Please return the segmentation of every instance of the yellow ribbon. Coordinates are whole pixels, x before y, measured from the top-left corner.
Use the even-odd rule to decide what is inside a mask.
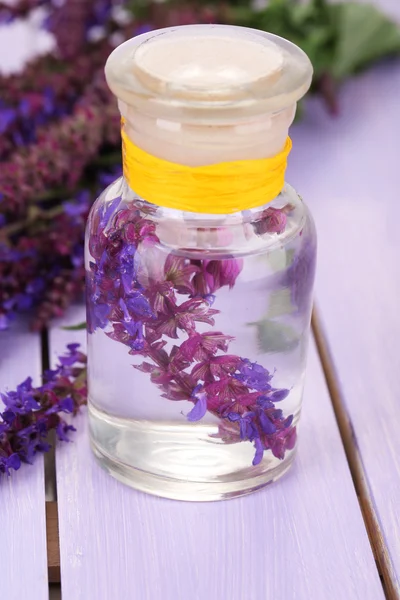
[[[284,149],[278,154],[271,158],[226,162],[205,166],[192,167],[174,163],[154,156],[141,149],[131,141],[122,127],[123,163],[124,175],[129,185],[140,197],[149,202],[163,207],[192,212],[211,214],[228,214],[261,206],[273,200],[282,191],[288,155],[292,146],[291,139],[287,138]]]

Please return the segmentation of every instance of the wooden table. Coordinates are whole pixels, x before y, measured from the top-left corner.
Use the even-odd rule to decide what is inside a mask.
[[[293,130],[294,149],[290,160],[289,179],[301,192],[314,213],[319,233],[319,265],[316,289],[316,306],[297,462],[286,477],[252,496],[220,503],[202,504],[172,502],[140,494],[109,477],[94,461],[89,449],[85,414],[77,418],[73,442],[56,446],[55,465],[38,456],[33,467],[26,466],[0,483],[0,552],[1,598],[5,600],[46,600],[50,582],[61,582],[63,600],[374,600],[400,598],[400,351],[400,237],[399,152],[400,124],[400,61],[394,61],[373,70],[347,84],[341,94],[341,117],[331,120],[316,99],[308,102],[305,120]],[[60,326],[82,321],[83,307],[75,307],[62,322],[54,323],[47,336],[32,335],[22,323],[0,336],[0,389],[12,388],[30,373],[39,383],[43,359],[54,363],[68,341],[86,342],[83,332],[64,332]],[[385,7],[400,19],[400,2],[387,0]]]

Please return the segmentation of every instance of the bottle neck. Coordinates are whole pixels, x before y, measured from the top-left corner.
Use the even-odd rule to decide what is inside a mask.
[[[274,157],[284,148],[290,126],[293,121],[296,109],[295,104],[278,112],[250,117],[230,122],[199,122],[166,120],[141,113],[119,100],[119,108],[125,123],[125,133],[134,144],[149,154],[174,163],[194,167],[241,160],[254,160]]]

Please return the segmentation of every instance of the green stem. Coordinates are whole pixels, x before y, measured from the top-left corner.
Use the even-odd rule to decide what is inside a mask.
[[[114,166],[118,164],[121,164],[121,151],[116,151],[118,152],[114,152],[100,156],[93,161],[89,167],[92,166],[98,167],[107,166]]]
[[[48,190],[37,196],[32,200],[33,203],[37,203],[46,202],[59,199],[65,199],[69,195],[73,195],[78,191],[76,189],[72,191],[68,191],[63,188],[53,188],[55,189]]]
[[[36,207],[32,207],[32,210],[29,211],[28,216],[25,220],[12,223],[3,227],[0,232],[0,238],[3,239],[9,236],[11,236],[22,231],[28,227],[32,224],[40,219],[47,221],[51,220],[62,213],[64,209],[62,204],[51,209],[45,210],[41,210]]]

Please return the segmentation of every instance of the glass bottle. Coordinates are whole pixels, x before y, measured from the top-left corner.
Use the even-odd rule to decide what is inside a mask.
[[[123,123],[125,176],[116,180],[100,196],[91,210],[87,228],[86,247],[90,437],[97,460],[115,477],[140,490],[169,498],[198,501],[230,498],[251,492],[282,476],[293,462],[301,407],[311,311],[316,248],[315,228],[308,209],[293,188],[283,181],[274,198],[268,198],[262,186],[256,189],[257,201],[247,206],[252,182],[247,175],[227,178],[224,191],[209,191],[194,207],[181,204],[181,178],[174,180],[173,195],[157,165],[149,174],[151,197],[141,197],[134,185],[145,177],[130,162],[127,144],[131,142],[144,153],[193,172],[199,167],[239,161],[245,170],[257,160],[277,156],[284,148],[299,98],[303,96],[311,82],[311,63],[300,49],[281,38],[254,30],[228,26],[193,25],[150,32],[127,41],[112,53],[105,68],[108,84],[117,97]],[[221,208],[221,199],[235,184],[244,187],[224,213]]]

